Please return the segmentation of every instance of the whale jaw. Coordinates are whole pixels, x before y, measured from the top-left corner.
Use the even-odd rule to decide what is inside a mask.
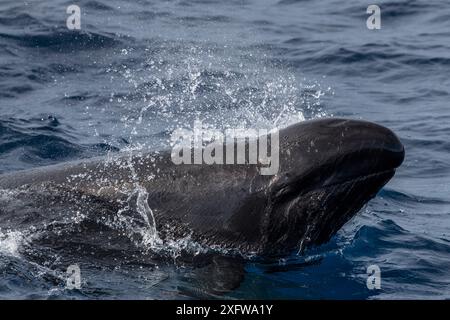
[[[303,252],[309,246],[326,243],[346,223],[355,216],[368,201],[376,196],[377,192],[394,176],[395,170],[382,172],[360,177],[336,184],[326,185],[319,188],[306,190],[291,198],[274,205],[267,231],[260,254],[265,255],[276,255],[285,254],[294,249],[299,252]]]
[[[298,125],[303,141],[315,141],[315,146],[324,152],[305,152],[305,149],[292,142],[281,147],[289,150],[289,156],[285,156],[281,163],[285,170],[280,173],[271,189],[268,206],[270,212],[266,221],[263,240],[259,249],[262,255],[285,254],[292,250],[303,251],[307,246],[324,244],[369,201],[373,198],[386,183],[394,176],[396,168],[400,166],[404,159],[404,147],[394,133],[387,128],[364,121],[333,119],[326,119],[311,122],[302,129],[302,124]],[[287,131],[295,135],[295,128],[288,128]]]

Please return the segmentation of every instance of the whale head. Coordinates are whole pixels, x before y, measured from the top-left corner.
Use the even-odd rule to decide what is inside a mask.
[[[396,168],[400,166],[404,158],[404,147],[396,135],[390,130],[382,126],[364,121],[331,118],[300,123],[279,131],[279,172],[272,178],[268,191],[268,211],[262,244],[262,251],[267,254],[278,253],[296,248],[302,250],[312,244],[320,244],[327,241],[373,197],[393,177]]]

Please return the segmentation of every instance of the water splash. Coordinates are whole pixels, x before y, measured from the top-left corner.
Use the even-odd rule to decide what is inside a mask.
[[[162,244],[162,240],[159,238],[158,233],[156,227],[156,223],[154,215],[148,203],[148,194],[147,190],[143,187],[137,184],[137,210],[144,220],[148,227],[147,229],[148,231],[144,235],[143,243],[148,246],[154,246],[160,244]]]
[[[123,59],[120,64],[111,65],[106,71],[115,90],[110,94],[108,114],[115,119],[114,134],[104,142],[113,145],[118,133],[129,143],[131,138],[143,148],[162,149],[169,147],[170,132],[178,128],[188,128],[194,120],[201,120],[205,125],[221,130],[230,128],[272,129],[276,127],[281,128],[300,121],[325,115],[321,104],[324,95],[332,94],[331,88],[322,88],[319,81],[309,81],[305,78],[299,79],[294,72],[267,57],[263,50],[258,48],[246,49],[229,44],[223,45],[205,42],[190,43],[164,41],[153,44],[158,49],[136,50],[130,47],[118,50],[116,54]],[[104,128],[96,127],[96,132],[103,136],[107,133]]]
[[[0,254],[16,257],[20,256],[19,250],[24,242],[26,238],[22,232],[9,230],[3,233],[0,227]]]

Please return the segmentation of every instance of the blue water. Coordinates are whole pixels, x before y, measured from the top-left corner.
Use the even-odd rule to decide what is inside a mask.
[[[280,260],[247,262],[244,280],[239,287],[224,294],[224,298],[362,299],[413,299],[450,298],[450,22],[450,5],[446,0],[376,1],[381,8],[382,26],[380,30],[368,30],[366,26],[366,8],[375,1],[247,0],[218,1],[212,0],[156,1],[76,0],[81,9],[81,31],[71,31],[66,28],[66,8],[75,1],[32,1],[2,0],[0,4],[0,173],[31,168],[132,149],[163,149],[172,130],[198,119],[218,128],[242,126],[253,127],[283,126],[300,120],[328,116],[340,116],[374,121],[390,128],[398,134],[407,149],[405,162],[387,186],[327,244]],[[82,263],[82,287],[79,291],[64,288],[63,274],[51,267],[58,261],[40,257],[42,248],[34,248],[33,259],[22,253],[30,242],[29,235],[0,226],[0,298],[138,298],[161,299],[196,298],[191,267],[176,262],[159,265],[116,260],[114,264],[87,260]],[[368,290],[366,267],[376,264],[381,270],[381,290]]]

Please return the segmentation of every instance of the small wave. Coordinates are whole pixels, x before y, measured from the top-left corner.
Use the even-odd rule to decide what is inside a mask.
[[[84,50],[91,50],[115,47],[122,43],[116,35],[104,32],[100,33],[81,31],[74,32],[64,28],[59,28],[57,29],[50,29],[35,31],[31,34],[30,33],[20,34],[0,32],[0,38],[7,40],[11,40],[24,47],[28,47],[44,49],[60,52],[68,52]]]
[[[281,5],[286,5],[301,4],[305,2],[309,2],[312,0],[281,0],[276,4]]]
[[[39,19],[32,16],[31,14],[27,13],[16,13],[8,11],[3,11],[5,12],[0,13],[0,25],[1,25],[9,27],[28,27],[26,28],[35,27],[42,27],[45,25]]]
[[[401,192],[385,187],[380,191],[378,195],[386,199],[390,199],[399,204],[404,204],[417,205],[417,203],[427,204],[442,205],[446,205],[450,204],[450,202],[439,198],[426,197],[422,196],[418,196]]]
[[[110,12],[115,10],[115,8],[111,6],[106,4],[103,2],[94,0],[90,0],[83,3],[83,8],[91,9],[95,10],[102,11]]]
[[[440,10],[440,4],[431,2],[425,2],[418,0],[408,1],[404,1],[388,2],[384,3],[380,6],[382,9],[383,15],[383,19],[390,21],[398,20],[398,18],[413,17],[420,16],[429,11]]]
[[[82,137],[76,134],[71,126],[60,122],[55,116],[44,115],[40,118],[23,119],[11,118],[0,121],[0,163],[4,163],[0,170],[2,172],[52,164],[64,161],[101,155],[111,152],[115,152],[120,150],[116,146],[103,142],[88,144],[80,144]]]
[[[18,123],[12,124],[10,119],[9,123],[0,123],[0,134],[4,139],[0,146],[0,154],[6,154],[18,149],[22,149],[26,151],[21,157],[22,160],[32,162],[41,159],[65,159],[74,157],[80,154],[81,148],[75,144],[70,142],[59,135],[65,135],[64,131],[58,127],[58,121],[50,116],[46,125],[42,125],[42,120],[39,126],[31,126],[29,121],[26,126],[17,126]]]
[[[370,251],[372,255],[376,255],[382,252],[387,252],[392,249],[400,252],[403,250],[410,250],[417,253],[421,250],[424,252],[428,252],[432,251],[438,254],[446,254],[450,249],[450,245],[443,242],[439,242],[434,239],[421,235],[409,232],[401,227],[391,219],[384,219],[375,225],[370,226],[366,225],[361,227],[357,232],[350,246],[345,249],[357,252],[366,248],[370,247]]]

